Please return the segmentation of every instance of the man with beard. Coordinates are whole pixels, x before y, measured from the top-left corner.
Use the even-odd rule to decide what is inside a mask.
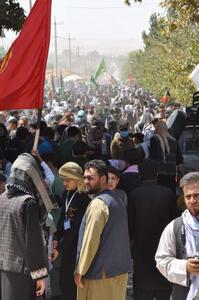
[[[165,229],[162,234],[156,254],[156,259],[157,267],[162,274],[170,281],[173,282],[172,300],[199,300],[199,172],[192,172],[185,175],[181,180],[180,185],[183,190],[185,204],[187,209],[183,212],[182,216],[171,222]]]
[[[77,296],[77,300],[124,300],[128,275],[131,265],[129,243],[126,207],[119,197],[113,192],[107,189],[107,184],[108,174],[106,166],[104,162],[100,160],[92,160],[85,165],[84,180],[87,193],[95,196],[88,206],[80,227],[78,246],[77,263],[75,279],[78,289]]]

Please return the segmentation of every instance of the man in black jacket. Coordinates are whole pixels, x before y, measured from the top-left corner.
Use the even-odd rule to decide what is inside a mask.
[[[131,192],[129,196],[128,210],[130,238],[133,242],[132,254],[134,266],[133,273],[134,271],[134,292],[135,300],[151,300],[155,298],[157,300],[170,300],[171,284],[157,271],[154,258],[155,254],[161,234],[164,228],[175,216],[175,201],[173,193],[169,188],[161,186],[156,183],[157,175],[157,164],[149,160],[144,162],[140,169],[141,176],[143,180],[142,184]]]

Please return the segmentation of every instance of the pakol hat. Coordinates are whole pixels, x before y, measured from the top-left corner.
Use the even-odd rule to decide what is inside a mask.
[[[66,179],[72,179],[77,181],[77,189],[80,193],[84,191],[83,173],[83,171],[81,167],[77,164],[73,162],[66,162],[59,170],[59,175],[63,180]]]
[[[82,179],[83,173],[82,169],[79,165],[74,162],[66,162],[59,170],[59,176],[63,179],[67,178],[72,179],[78,180]]]

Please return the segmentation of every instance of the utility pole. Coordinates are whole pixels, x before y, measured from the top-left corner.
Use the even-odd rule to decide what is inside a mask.
[[[5,34],[3,30],[1,31],[0,32],[0,36],[2,44],[2,48],[5,48],[4,47],[3,38],[5,38]],[[3,49],[0,50],[2,51]],[[2,56],[1,54],[0,57]]]
[[[56,19],[54,16],[54,33],[55,43],[54,41],[55,45],[55,69],[56,77],[58,77],[58,61],[57,46],[57,26]]]
[[[71,74],[71,41],[70,34],[68,34],[68,45],[69,59],[69,71]]]
[[[29,0],[29,8],[31,12],[32,6],[32,0]]]
[[[54,16],[54,34],[55,42],[54,40],[55,46],[55,69],[56,77],[58,77],[58,61],[57,46],[57,26],[56,19]]]
[[[80,73],[80,59],[79,61],[80,53],[80,48],[78,43],[77,48],[77,61],[78,73]]]
[[[68,48],[69,62],[69,71],[71,74],[72,66],[72,57],[71,59],[72,55],[71,46],[71,41],[74,40],[75,40],[75,38],[71,38],[69,33],[68,36]]]
[[[58,36],[57,35],[57,25],[63,25],[63,22],[57,22],[55,16],[54,18],[54,23],[52,23],[54,26],[54,38],[55,54],[55,74],[57,78],[58,76],[58,55],[57,40]]]
[[[77,53],[76,51],[77,60],[78,72],[79,74],[80,72],[82,68],[81,69],[82,65],[80,63],[80,49],[81,49],[83,48],[78,45],[80,44],[77,44],[77,51],[76,49]]]
[[[79,60],[80,54],[80,48],[78,43],[77,48],[77,57]]]

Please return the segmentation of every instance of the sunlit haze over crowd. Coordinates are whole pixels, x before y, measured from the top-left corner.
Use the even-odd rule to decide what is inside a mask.
[[[132,50],[143,48],[142,37],[142,32],[148,30],[150,16],[154,13],[164,13],[162,9],[159,5],[160,0],[143,0],[143,3],[132,3],[131,7],[125,5],[123,0],[52,0],[52,7],[51,41],[50,52],[54,52],[55,28],[54,24],[56,21],[57,36],[58,54],[68,47],[68,41],[70,37],[72,51],[78,48],[78,50],[82,55],[95,50],[101,54],[116,55],[126,54]],[[10,32],[5,32],[6,37],[0,40],[4,47],[8,48],[16,36]],[[25,10],[27,15],[30,9],[30,4],[34,5],[35,0],[20,0],[18,1]]]

